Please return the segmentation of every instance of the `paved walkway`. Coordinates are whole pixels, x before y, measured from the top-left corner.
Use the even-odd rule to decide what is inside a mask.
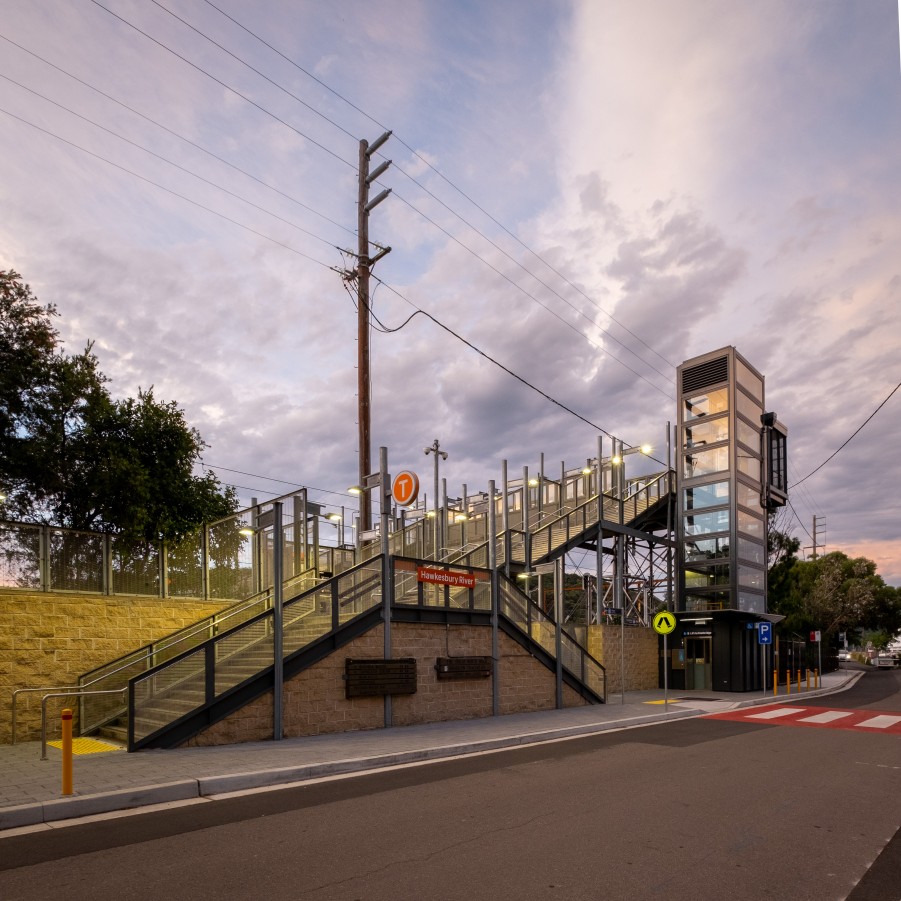
[[[61,796],[61,751],[49,747],[47,760],[40,760],[40,742],[0,746],[0,831],[153,804],[203,797],[264,786],[295,783],[330,775],[353,773],[406,763],[438,759],[697,716],[775,701],[771,693],[670,693],[666,707],[662,689],[610,696],[608,704],[490,718],[214,747],[128,753],[121,750],[74,756],[74,796]],[[853,684],[862,673],[844,670],[824,675],[821,689],[791,694],[791,701],[836,692]],[[787,700],[782,687],[779,700]]]

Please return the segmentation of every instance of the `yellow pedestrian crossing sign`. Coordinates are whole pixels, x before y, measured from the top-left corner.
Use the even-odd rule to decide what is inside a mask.
[[[668,611],[661,611],[654,616],[653,623],[653,628],[658,634],[667,635],[674,631],[676,624],[675,616]]]

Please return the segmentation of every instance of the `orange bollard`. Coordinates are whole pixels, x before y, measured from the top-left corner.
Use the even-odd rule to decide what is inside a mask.
[[[797,671],[797,692],[800,693],[801,691],[801,684],[802,674],[800,666]]]
[[[820,679],[819,670],[815,668],[815,684],[818,689],[820,686]]]
[[[789,696],[791,692],[791,670],[787,670],[786,677],[786,692]]]
[[[777,697],[778,691],[778,672],[775,668],[773,674],[773,695]]]
[[[806,688],[808,692],[810,689],[810,672],[809,667],[806,671]]]
[[[72,721],[73,713],[70,708],[64,708],[62,712],[62,792],[64,796],[72,795],[73,791],[72,778]]]

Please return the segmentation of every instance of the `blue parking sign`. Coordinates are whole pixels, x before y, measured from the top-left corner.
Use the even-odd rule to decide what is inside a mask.
[[[759,644],[771,644],[773,641],[773,637],[772,624],[768,622],[760,622],[758,625],[758,638]]]

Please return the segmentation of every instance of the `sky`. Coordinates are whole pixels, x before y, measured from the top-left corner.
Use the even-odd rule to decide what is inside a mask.
[[[675,422],[675,368],[681,361],[732,344],[766,377],[766,404],[789,428],[790,506],[782,522],[809,548],[814,516],[825,526],[825,547],[875,559],[886,582],[901,586],[901,453],[901,312],[901,60],[897,0],[552,0],[312,2],[308,0],[5,0],[0,36],[0,268],[19,271],[42,302],[58,306],[60,332],[72,353],[91,341],[114,395],[125,397],[152,386],[159,400],[176,400],[208,445],[203,460],[248,503],[307,486],[323,504],[353,506],[344,489],[358,480],[356,303],[341,275],[356,248],[358,143],[393,131],[373,161],[393,160],[373,190],[393,190],[370,214],[370,239],[392,251],[375,265],[371,357],[373,461],[386,445],[391,472],[413,468],[430,487],[432,463],[422,449],[439,439],[449,495],[483,490],[507,460],[511,473],[578,464],[596,453],[599,428],[633,446],[650,441],[663,459],[667,422]]]

